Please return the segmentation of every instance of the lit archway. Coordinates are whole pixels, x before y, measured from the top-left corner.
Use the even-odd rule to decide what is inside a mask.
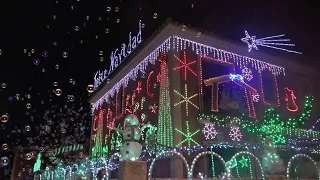
[[[206,152],[202,152],[197,155],[194,159],[190,167],[188,174],[188,178],[191,179],[193,178],[193,171],[196,163],[199,158],[201,157],[210,154],[208,155],[212,155],[218,158],[222,163],[224,167],[226,173],[227,171],[227,169],[226,164],[223,158],[218,154],[214,152],[210,151],[204,151]]]
[[[171,151],[166,151],[162,152],[153,159],[150,165],[148,173],[148,180],[151,180],[152,176],[153,167],[154,167],[156,160],[157,160],[163,156],[164,155],[168,155],[172,154],[177,156],[182,160],[185,165],[187,169],[187,172],[189,172],[189,166],[186,160],[183,155],[175,150],[169,150]]]
[[[287,166],[286,173],[287,179],[291,178],[290,177],[290,171],[291,165],[294,159],[301,157],[303,157],[309,159],[314,165],[318,173],[318,179],[320,179],[320,172],[318,167],[315,161],[309,156],[305,154],[297,154],[293,156],[292,156],[289,161]]]
[[[236,161],[236,158],[240,155],[246,155],[250,156],[256,160],[257,161],[261,171],[262,179],[265,180],[265,177],[261,162],[260,162],[258,158],[253,155],[252,153],[246,151],[242,151],[237,153],[231,158],[230,162]],[[227,168],[228,172],[227,170],[227,178],[230,179],[231,177],[231,170],[232,162]]]

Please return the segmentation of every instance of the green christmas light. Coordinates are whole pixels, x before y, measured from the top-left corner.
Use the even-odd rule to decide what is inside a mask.
[[[186,138],[180,142],[176,145],[177,147],[181,145],[186,142],[187,142],[189,148],[191,146],[191,142],[192,142],[197,145],[201,145],[193,139],[193,135],[194,136],[201,131],[199,129],[196,131],[192,133],[190,131],[189,124],[187,120],[186,123],[186,132],[182,132],[182,131],[176,128],[175,130],[183,136]]]
[[[36,162],[35,162],[33,170],[34,173],[40,171],[41,165],[41,153],[38,153]]]
[[[243,155],[242,158],[239,162],[241,164],[241,168],[248,167],[250,167],[248,165],[248,161],[249,159],[244,157]]]

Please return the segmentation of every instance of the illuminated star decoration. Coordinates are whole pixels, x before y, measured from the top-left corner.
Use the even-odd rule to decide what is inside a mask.
[[[151,104],[150,107],[148,108],[150,108],[152,113],[156,113],[156,111],[158,107],[158,105],[157,107],[155,102],[152,106]]]
[[[241,157],[243,158],[239,161],[241,165],[241,168],[248,167],[248,161],[249,159],[244,157],[244,156]]]
[[[264,38],[256,39],[256,36],[250,36],[248,32],[245,29],[245,38],[242,38],[240,39],[248,45],[248,52],[251,52],[252,48],[253,48],[259,51],[258,46],[262,46],[285,51],[298,54],[302,54],[301,52],[285,49],[286,48],[276,47],[277,46],[295,46],[295,44],[291,44],[283,43],[284,42],[288,42],[291,40],[289,39],[273,39],[285,36],[285,34],[278,35],[266,37]]]
[[[184,80],[188,79],[187,78],[187,70],[189,70],[193,75],[197,76],[197,75],[189,66],[196,63],[196,61],[194,61],[187,63],[186,53],[184,50],[184,58],[183,60],[185,61],[183,61],[175,55],[173,56],[182,64],[179,66],[174,68],[173,70],[180,70],[178,69],[184,68]]]
[[[190,131],[189,124],[187,120],[186,123],[186,132],[182,132],[182,131],[176,128],[175,130],[183,136],[185,137],[185,139],[178,143],[177,146],[177,147],[181,145],[186,142],[188,143],[188,147],[190,147],[191,142],[192,142],[197,145],[201,145],[193,139],[193,135],[194,136],[201,131],[199,129],[196,131],[192,133]]]
[[[159,73],[156,78],[157,78],[157,82],[160,83],[161,79],[161,76],[160,71]]]
[[[178,91],[174,90],[175,93],[180,96],[183,100],[179,102],[174,104],[174,106],[176,106],[180,104],[185,103],[186,109],[186,116],[188,116],[188,108],[189,104],[190,104],[196,108],[199,109],[198,106],[191,102],[190,100],[195,97],[199,95],[197,94],[195,94],[189,97],[188,96],[187,88],[187,84],[185,84],[185,91],[184,95],[180,94]]]

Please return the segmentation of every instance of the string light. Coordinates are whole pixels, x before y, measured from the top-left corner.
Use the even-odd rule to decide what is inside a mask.
[[[236,161],[236,157],[242,155],[246,155],[250,156],[256,160],[260,169],[262,177],[263,180],[265,180],[265,177],[263,169],[261,163],[258,158],[251,153],[246,151],[242,151],[237,153],[231,158],[230,162],[231,160],[231,162]],[[230,163],[228,168],[227,166],[228,171],[227,172],[227,178],[231,178],[231,174],[232,170],[231,165]]]
[[[171,100],[170,94],[169,83],[168,68],[167,64],[165,60],[166,56],[167,55],[163,54],[160,59],[160,68],[161,74],[160,81],[161,79],[160,86],[160,92],[159,105],[158,118],[158,122],[157,141],[158,143],[168,147],[172,147],[173,145],[173,138],[172,125],[171,108],[170,104]]]
[[[226,164],[223,158],[218,154],[214,152],[210,151],[200,152],[193,160],[192,163],[188,172],[188,178],[191,180],[193,179],[193,174],[194,168],[198,159],[205,155],[211,155],[219,159],[221,162],[224,168],[225,172],[229,172],[227,171],[227,167]],[[222,180],[224,178],[223,176]]]
[[[241,67],[245,65],[252,65],[256,70],[260,69],[269,68],[274,72],[274,74],[278,75],[285,72],[285,68],[268,63],[255,59],[230,52],[210,46],[178,36],[174,35],[168,38],[153,51],[147,56],[135,67],[123,77],[120,81],[116,82],[110,81],[110,84],[114,83],[110,89],[98,100],[94,103],[93,107],[98,109],[98,106],[104,102],[109,102],[109,98],[113,96],[117,92],[118,92],[121,87],[126,87],[130,79],[136,79],[139,72],[144,73],[149,63],[154,64],[156,60],[160,54],[169,52],[172,49],[176,49],[176,45],[183,44],[187,44],[191,47],[193,51],[197,51],[201,53],[200,56],[208,56],[210,52],[213,54],[213,58],[229,63],[233,63],[236,65]],[[182,47],[179,48],[182,50]]]
[[[189,103],[190,104],[197,109],[199,109],[199,107],[190,101],[191,99],[196,97],[197,96],[199,95],[197,93],[193,95],[192,94],[189,98],[188,95],[187,84],[185,84],[185,91],[184,95],[180,94],[178,91],[174,90],[175,93],[180,96],[183,100],[179,102],[174,104],[174,106],[181,105],[179,104],[185,103],[186,116],[188,116],[189,112],[188,107],[189,107]]]
[[[190,122],[186,121],[186,132],[182,132],[182,131],[176,128],[175,130],[183,136],[186,138],[180,142],[176,145],[177,147],[181,145],[186,142],[187,142],[188,146],[189,148],[191,144],[191,142],[192,142],[197,145],[199,145],[199,143],[194,140],[193,137],[194,136],[200,131],[199,129],[196,131],[192,133],[190,131],[189,123]]]
[[[242,38],[240,39],[248,45],[248,52],[251,52],[252,47],[253,48],[257,50],[259,50],[257,46],[262,46],[271,48],[285,51],[298,54],[302,54],[301,52],[290,50],[284,48],[276,47],[277,46],[296,46],[293,44],[281,43],[290,41],[290,39],[273,39],[285,36],[285,34],[278,35],[266,37],[264,38],[256,39],[256,36],[250,36],[248,32],[245,29],[245,33],[246,37],[244,38]]]
[[[271,106],[273,104],[265,100],[264,90],[263,79],[262,75],[262,71],[260,69],[259,74],[260,80],[261,96],[264,104],[269,105],[267,106]],[[275,82],[275,88],[274,86],[276,93],[276,99],[277,103],[276,101],[277,104],[274,105],[278,107],[279,105],[280,107],[280,103],[279,92],[278,87],[277,78],[275,74],[273,74],[274,84]],[[271,71],[270,69],[267,70]]]
[[[151,85],[150,80],[151,82],[151,76],[152,76],[154,72],[152,71],[151,71],[148,76],[147,81],[147,85],[146,90],[147,88],[147,94],[151,97],[153,97],[154,93],[149,89],[151,89]]]
[[[186,52],[184,50],[183,53],[183,61],[178,57],[175,55],[174,54],[175,59],[179,61],[181,64],[182,65],[174,68],[172,69],[174,70],[178,70],[182,68],[184,69],[184,80],[187,80],[187,70],[189,70],[193,75],[197,76],[196,72],[193,71],[189,66],[196,63],[196,60],[192,61],[188,63],[187,62]]]
[[[142,87],[142,81],[138,81],[137,87],[136,90],[138,93],[139,95],[141,90],[142,90],[141,85]]]
[[[309,156],[305,154],[297,154],[292,157],[290,159],[288,163],[288,165],[286,171],[286,175],[289,180],[290,178],[290,173],[291,165],[294,159],[301,157],[305,158],[311,161],[314,165],[317,171],[318,177],[319,180],[320,178],[320,171],[315,161]]]
[[[204,126],[202,131],[204,135],[207,140],[211,140],[215,139],[215,138],[217,134],[217,132],[214,126],[214,124],[208,123],[206,123],[205,126]]]
[[[230,132],[229,134],[230,138],[234,141],[239,141],[241,140],[243,136],[239,128],[240,127],[232,127],[230,128]]]
[[[157,160],[164,155],[175,155],[180,158],[183,162],[188,172],[189,168],[189,166],[186,160],[183,155],[175,150],[170,150],[168,151],[164,151],[162,152],[153,159],[150,165],[148,173],[148,180],[151,180],[152,178],[152,174],[153,168],[155,164],[156,159]]]
[[[285,92],[285,97],[286,109],[289,111],[294,112],[298,111],[299,107],[298,109],[298,106],[295,101],[296,99],[296,97],[293,91],[294,90],[292,90],[287,87],[284,88]],[[289,102],[291,99],[293,107],[291,107],[293,108],[289,107]],[[291,97],[289,101],[289,96]]]

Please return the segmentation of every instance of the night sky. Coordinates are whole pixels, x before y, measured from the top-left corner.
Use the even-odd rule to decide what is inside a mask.
[[[147,39],[168,17],[183,24],[192,26],[243,46],[247,46],[239,39],[243,37],[245,28],[252,35],[263,37],[285,33],[287,38],[297,45],[291,49],[303,52],[303,56],[261,47],[260,51],[283,57],[315,67],[319,66],[317,47],[320,40],[319,16],[316,1],[271,1],[209,0],[157,1],[137,0],[133,1],[123,0],[102,1],[98,0],[81,0],[63,1],[46,0],[42,1],[31,1],[11,2],[1,5],[0,28],[0,115],[9,114],[9,122],[0,122],[0,145],[7,143],[8,150],[0,149],[0,157],[7,156],[10,160],[9,165],[0,167],[0,180],[5,169],[9,169],[12,164],[13,147],[18,146],[33,146],[50,148],[60,145],[74,143],[84,143],[88,142],[91,121],[89,106],[87,102],[89,95],[87,88],[88,84],[93,84],[93,76],[97,70],[107,68],[109,57],[112,51],[128,41],[128,34],[131,30],[135,34],[138,29],[138,20],[145,24],[142,34],[143,39]],[[60,89],[62,93],[59,97],[55,89]],[[26,108],[27,103],[31,103],[31,109]]]

